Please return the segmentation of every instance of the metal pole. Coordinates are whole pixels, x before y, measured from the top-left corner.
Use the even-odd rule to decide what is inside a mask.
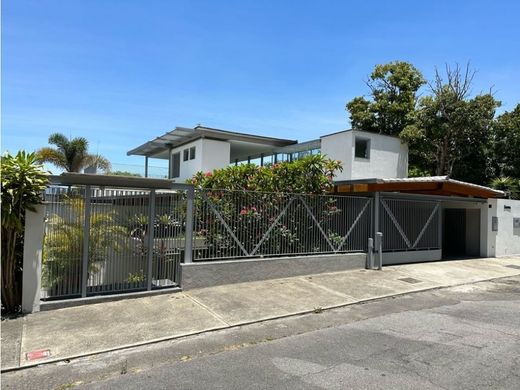
[[[82,263],[81,286],[81,295],[83,298],[87,296],[88,269],[89,251],[90,227],[91,203],[91,186],[87,185],[85,188],[84,211],[84,222],[82,256]]]
[[[368,238],[368,243],[367,260],[367,264],[366,268],[369,269],[373,269],[374,264],[373,262],[373,258],[374,242],[373,238]]]
[[[152,288],[153,257],[154,251],[154,228],[155,212],[156,194],[155,189],[151,189],[149,197],[148,223],[147,240],[148,249],[147,256],[147,289],[149,292]]]
[[[169,148],[168,161],[168,178],[171,179],[172,177],[172,162],[173,164],[172,156],[172,152],[173,148],[171,147]]]
[[[261,153],[260,162],[260,164],[263,168],[264,164],[264,155],[265,154]]]
[[[148,175],[148,156],[145,156],[145,176],[147,179]]]
[[[187,203],[186,216],[185,239],[184,264],[192,263],[193,253],[193,226],[194,220],[193,216],[194,210],[194,188],[189,188],[187,191]]]
[[[379,226],[380,214],[379,216],[380,210],[380,194],[379,192],[375,192],[374,197],[374,227],[373,225],[374,230],[373,233],[375,238],[380,228]]]
[[[376,239],[377,244],[378,260],[378,270],[382,270],[383,261],[382,246],[383,235],[381,232],[377,232]]]

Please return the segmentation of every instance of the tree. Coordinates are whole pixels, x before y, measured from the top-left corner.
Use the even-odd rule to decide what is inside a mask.
[[[508,176],[520,180],[520,104],[518,104],[513,111],[504,113],[497,117],[493,127],[493,131],[492,140],[494,156],[493,163],[495,174],[498,176]]]
[[[17,312],[21,304],[21,281],[23,261],[23,245],[26,210],[34,210],[34,205],[41,203],[42,195],[47,183],[46,173],[37,161],[35,154],[20,151],[14,156],[7,153],[1,157],[1,182],[2,186],[1,201],[1,233],[2,237],[1,252],[2,277],[1,298],[3,307],[9,312]]]
[[[386,64],[376,66],[366,83],[370,90],[371,101],[361,97],[357,97],[347,103],[346,108],[350,115],[351,124],[354,129],[396,136],[407,126],[414,122],[414,114],[417,101],[417,90],[426,83],[420,71],[411,64],[403,61],[396,61]]]
[[[88,141],[82,137],[78,137],[70,139],[59,133],[53,133],[48,140],[49,144],[57,146],[55,148],[51,147],[45,147],[38,150],[37,154],[40,161],[50,163],[59,168],[63,169],[68,172],[79,172],[88,167],[94,166],[102,170],[110,170],[110,163],[104,156],[88,154]]]
[[[490,177],[489,163],[492,152],[489,147],[492,126],[496,108],[500,106],[500,102],[496,100],[491,93],[480,94],[470,99],[471,87],[475,72],[469,69],[469,65],[463,70],[458,65],[454,68],[447,66],[445,79],[437,69],[434,82],[429,84],[432,95],[420,98],[415,123],[406,127],[401,133],[401,138],[410,144],[410,165],[429,170],[436,175],[447,175],[480,184],[486,184]]]

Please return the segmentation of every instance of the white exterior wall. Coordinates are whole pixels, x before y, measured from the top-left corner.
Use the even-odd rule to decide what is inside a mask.
[[[351,179],[376,178],[404,178],[408,177],[408,146],[400,141],[399,138],[366,132],[358,131],[353,131],[352,148],[351,146],[352,164],[352,172]],[[356,158],[354,153],[356,137],[370,140],[370,146],[369,159]]]
[[[213,140],[207,139],[202,139],[202,146],[201,155],[202,159],[201,170],[204,172],[210,172],[215,169],[227,167],[230,163],[230,144],[227,142]]]
[[[352,158],[353,154],[352,135],[352,131],[348,131],[346,132],[342,132],[325,136],[321,138],[321,154],[332,159],[341,161],[343,166],[343,171],[336,173],[335,180],[350,180],[352,172]]]
[[[343,172],[337,174],[335,180],[350,180],[372,178],[406,178],[408,175],[408,146],[395,137],[354,130],[329,135],[321,138],[321,153],[332,159],[339,160],[343,163]],[[369,159],[355,158],[355,137],[357,137],[370,140],[370,144]]]
[[[183,145],[172,150],[172,155],[175,153],[180,152],[180,164],[179,177],[173,179],[179,182],[183,182],[191,177],[199,171],[206,172],[210,172],[218,168],[222,168],[228,166],[230,161],[230,143],[202,138]],[[191,160],[183,161],[184,150],[189,149],[194,146],[196,147],[195,155],[195,159]]]
[[[494,199],[489,199],[488,204],[492,206],[489,210],[487,230],[489,239],[491,242],[493,251],[489,256],[498,257],[512,255],[520,255],[520,228],[513,228],[513,218],[520,218],[520,200]],[[498,217],[498,231],[492,232],[492,216]],[[505,209],[505,206],[509,206],[511,209]]]

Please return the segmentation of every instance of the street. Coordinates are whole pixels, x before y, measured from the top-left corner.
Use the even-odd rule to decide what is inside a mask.
[[[439,389],[478,389],[483,388],[520,389],[520,276],[404,295],[321,312],[256,324],[201,335],[184,339],[81,359],[68,363],[54,364],[2,374],[2,388],[66,388],[75,387],[87,389],[321,389]]]

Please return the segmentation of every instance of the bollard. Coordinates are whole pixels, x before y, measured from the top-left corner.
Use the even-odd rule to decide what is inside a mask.
[[[376,235],[376,244],[378,255],[378,270],[382,270],[383,260],[382,249],[382,245],[383,235],[381,232],[377,232]]]
[[[367,264],[366,268],[369,269],[373,269],[374,265],[373,255],[374,253],[374,242],[373,238],[368,238],[367,260]]]

